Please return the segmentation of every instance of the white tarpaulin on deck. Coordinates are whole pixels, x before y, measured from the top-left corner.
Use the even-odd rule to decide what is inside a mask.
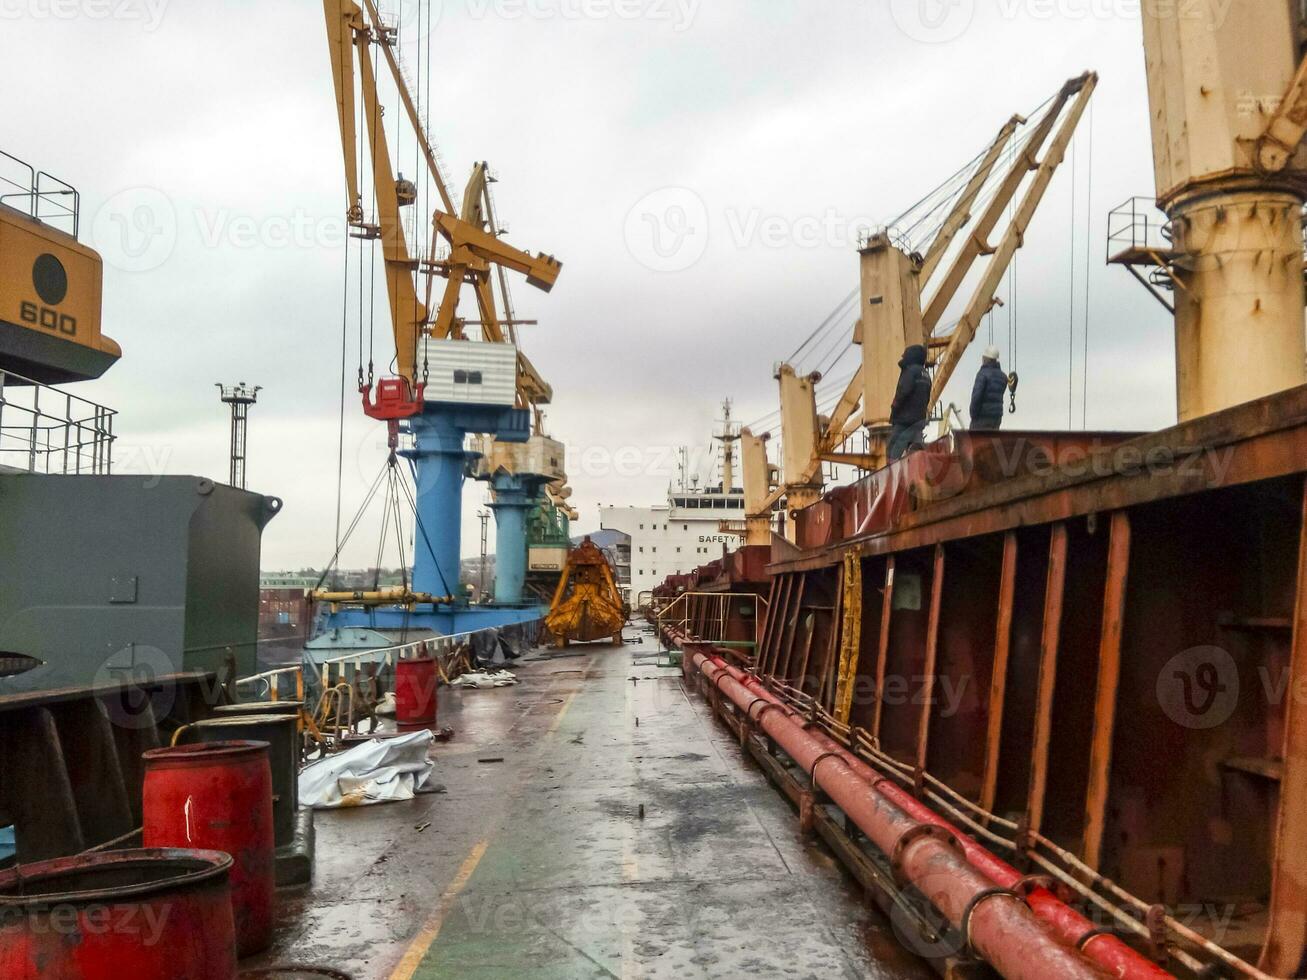
[[[300,805],[323,809],[364,806],[412,799],[426,788],[435,766],[427,757],[435,739],[429,730],[388,740],[376,739],[314,764],[299,774]]]

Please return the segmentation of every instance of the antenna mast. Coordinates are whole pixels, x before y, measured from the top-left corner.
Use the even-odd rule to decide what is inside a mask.
[[[262,390],[259,386],[252,387],[241,381],[236,385],[229,386],[218,383],[222,402],[229,405],[231,409],[230,468],[229,485],[239,489],[246,490],[246,464],[247,430],[249,410],[257,401],[258,392]]]
[[[741,439],[741,426],[732,419],[733,401],[728,398],[723,401],[722,409],[723,415],[718,424],[719,428],[714,438],[722,444],[722,492],[728,495],[733,491],[736,456],[736,443]]]

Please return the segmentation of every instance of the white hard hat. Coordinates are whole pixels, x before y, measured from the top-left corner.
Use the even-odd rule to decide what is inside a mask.
[[[984,358],[990,360],[996,361],[1000,360],[1001,355],[997,346],[989,346],[984,352]]]

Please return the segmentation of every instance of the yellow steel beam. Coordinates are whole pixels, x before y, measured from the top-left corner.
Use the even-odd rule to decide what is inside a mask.
[[[1092,72],[1078,80],[1077,97],[1065,117],[1012,220],[1002,242],[991,259],[967,309],[951,336],[949,346],[938,356],[931,395],[931,405],[937,403],[965,351],[972,341],[985,314],[995,303],[994,294],[1016,252],[1023,243],[1025,233],[1058,167],[1062,162],[1068,145],[1096,87],[1098,76]]]
[[[1041,121],[1026,140],[1024,150],[1014,163],[985,212],[972,230],[965,245],[954,260],[940,285],[925,306],[923,324],[926,335],[931,335],[978,257],[995,252],[987,240],[1029,172],[1038,168],[1038,153],[1052,132],[1067,102],[1082,89],[1091,76],[1087,74],[1065,84]]]
[[[361,196],[358,171],[354,60],[354,51],[357,33],[363,29],[360,7],[351,0],[324,0],[324,6],[346,176],[348,202],[347,209],[351,221],[362,221]]]
[[[926,253],[919,274],[919,282],[923,285],[929,282],[955,237],[972,219],[971,208],[1018,127],[1027,122],[1021,115],[1013,115],[1001,129],[978,168],[971,178],[955,206]]]
[[[380,47],[399,92],[401,100],[417,138],[420,148],[436,186],[445,210],[452,213],[454,207],[434,150],[430,143],[392,47],[389,43],[380,43]],[[384,25],[373,0],[364,0],[371,23],[379,35]]]

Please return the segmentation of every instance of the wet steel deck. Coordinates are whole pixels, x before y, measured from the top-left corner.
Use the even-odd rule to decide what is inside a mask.
[[[933,975],[899,951],[889,928],[821,847],[801,842],[793,812],[697,698],[686,697],[679,670],[656,667],[652,638],[639,646],[576,648],[564,655],[536,654],[519,668],[520,686],[490,691],[442,691],[441,721],[458,732],[453,743],[436,746],[437,778],[448,792],[405,803],[317,815],[318,851],[313,886],[283,894],[278,941],[272,953],[244,966],[296,963],[335,968],[362,980],[530,977],[863,977],[911,980]]]

